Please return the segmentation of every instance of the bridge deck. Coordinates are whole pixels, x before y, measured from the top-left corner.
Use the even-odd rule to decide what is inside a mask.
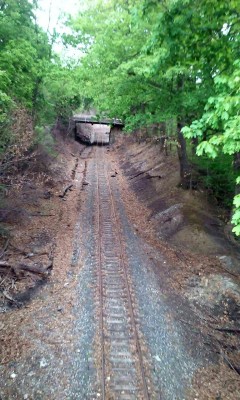
[[[76,123],[85,123],[92,124],[109,125],[117,126],[121,127],[124,126],[123,122],[119,119],[100,119],[102,120],[97,119],[97,117],[93,115],[75,115],[74,114],[73,119],[75,122]]]

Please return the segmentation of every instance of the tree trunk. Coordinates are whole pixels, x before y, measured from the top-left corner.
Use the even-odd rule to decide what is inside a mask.
[[[240,176],[240,152],[238,153],[236,153],[234,157],[234,169],[237,175]],[[235,195],[240,194],[240,185],[238,185],[240,184],[236,185],[235,190]]]
[[[109,138],[109,144],[114,144],[115,140],[115,128],[113,127],[112,126],[110,131]]]
[[[235,211],[235,206],[232,206],[231,212],[230,216],[229,221],[226,225],[224,229],[226,234],[230,240],[236,243],[236,238],[233,233],[232,231],[233,227],[233,225],[231,221],[234,213]],[[233,166],[234,170],[239,177],[240,175],[240,152],[234,155],[234,161]],[[240,194],[240,185],[238,184],[236,184],[235,189],[235,195],[236,195]]]
[[[42,82],[42,77],[38,77],[35,82],[33,91],[32,102],[32,114],[34,121],[36,116],[37,110],[37,103],[40,92],[40,86]]]
[[[177,122],[177,130],[178,144],[177,148],[178,152],[178,156],[180,165],[180,184],[183,189],[189,189],[190,185],[191,175],[191,169],[188,160],[187,154],[186,141],[181,131],[181,130],[183,126],[181,122]]]

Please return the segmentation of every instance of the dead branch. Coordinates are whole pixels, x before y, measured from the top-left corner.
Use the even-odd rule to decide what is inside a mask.
[[[38,256],[45,256],[43,255],[49,256],[49,253],[46,251],[42,252],[37,252],[25,254],[27,255],[23,258],[32,258]],[[49,258],[50,260],[50,257]]]
[[[46,214],[37,213],[33,214],[30,214],[31,218],[32,216],[37,217],[44,217],[53,216],[57,216],[54,214]],[[59,197],[61,197],[60,195]]]
[[[152,179],[156,178],[160,179],[163,177],[159,175],[154,175],[152,176],[147,176],[147,179]]]
[[[52,262],[51,262],[46,266],[48,267],[42,268],[44,267],[39,267],[32,265],[19,264],[16,268],[15,266],[15,270],[19,269],[20,270],[26,271],[37,274],[42,275],[48,275],[49,271],[52,267]]]
[[[73,184],[68,185],[65,189],[64,189],[62,194],[58,196],[61,198],[64,198],[68,191],[72,191],[71,190],[73,186]]]
[[[197,328],[196,325],[188,321],[181,319],[179,319],[179,321],[192,327],[196,328],[196,329],[192,329],[191,327],[191,332],[193,332],[199,335],[202,335],[202,332],[200,330],[196,330]]]
[[[11,297],[10,294],[9,294],[5,291],[2,292],[2,293],[4,297],[8,300],[18,304],[18,302]]]
[[[14,265],[8,262],[0,261],[0,267],[2,267],[11,268],[17,276],[18,274],[18,272],[25,271],[30,272],[35,274],[44,275],[48,275],[50,269],[52,268],[53,264],[52,259],[47,266],[43,268],[44,267],[38,267],[34,265],[30,265],[22,264]]]
[[[3,286],[4,282],[6,282],[6,281],[9,277],[11,271],[10,269],[0,283],[0,287]],[[2,269],[0,267],[0,274],[2,270],[4,272],[6,271],[2,268]]]
[[[28,252],[17,247],[11,243],[8,244],[12,247],[12,248],[25,256],[27,256],[27,254],[30,254]]]
[[[0,267],[0,274],[5,276],[5,278],[9,277],[12,273],[13,276],[14,273],[10,267],[7,271],[5,267]],[[2,282],[1,280],[0,286],[1,286],[5,279],[4,278]]]
[[[12,265],[5,261],[0,261],[0,266],[7,267],[12,267]]]
[[[2,253],[0,255],[0,260],[2,258],[6,251],[8,247],[10,239],[8,238],[4,246]]]
[[[0,167],[2,171],[6,169],[9,165],[13,164],[17,164],[23,161],[28,161],[34,158],[37,155],[34,153],[30,155],[29,156],[18,159],[17,158],[9,161],[3,161],[0,165]]]
[[[132,157],[140,155],[142,152],[143,154],[144,149],[140,150],[142,151],[135,153],[137,154],[130,154],[130,157]]]
[[[219,328],[214,328],[214,330],[222,332],[231,333],[238,333],[238,334],[240,333],[240,329],[236,328],[223,328],[225,327],[221,328],[221,327]]]
[[[136,174],[129,178],[131,180],[138,177],[139,176],[145,174],[153,169],[151,168],[145,171],[140,172]]]
[[[231,362],[227,356],[222,350],[223,349],[220,349],[220,353],[225,361],[226,361],[229,367],[233,370],[239,375],[240,375],[240,371],[239,368],[238,368]]]

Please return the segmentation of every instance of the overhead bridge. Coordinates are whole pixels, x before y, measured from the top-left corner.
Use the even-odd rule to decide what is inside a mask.
[[[73,119],[75,126],[75,135],[76,139],[84,143],[91,145],[95,144],[102,145],[108,145],[110,142],[111,133],[111,129],[115,127],[120,128],[124,126],[123,122],[119,119],[99,119],[93,115],[74,115]]]
[[[124,125],[124,123],[119,119],[99,119],[95,116],[90,116],[76,115],[72,117],[76,124],[77,123],[95,124],[102,125],[107,125],[119,127],[123,127]]]

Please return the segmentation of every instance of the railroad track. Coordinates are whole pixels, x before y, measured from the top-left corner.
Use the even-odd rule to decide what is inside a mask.
[[[93,171],[95,183],[95,216],[94,220],[96,239],[96,251],[95,256],[97,267],[97,293],[96,297],[99,321],[98,350],[98,368],[101,388],[97,398],[105,400],[115,399],[124,400],[148,399],[156,397],[150,396],[150,381],[147,374],[136,322],[133,297],[128,268],[124,253],[124,245],[118,221],[114,199],[106,163],[103,158],[104,148],[96,148],[95,171]]]

